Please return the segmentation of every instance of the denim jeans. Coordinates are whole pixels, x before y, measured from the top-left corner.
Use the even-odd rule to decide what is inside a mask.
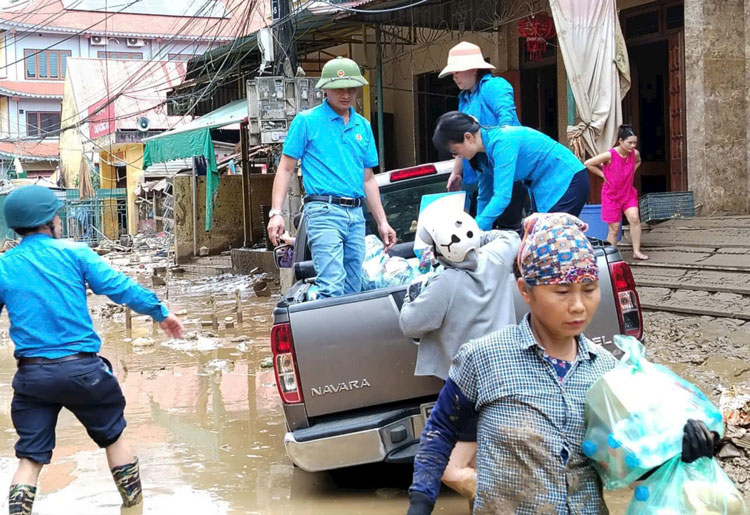
[[[306,223],[307,239],[312,253],[314,266],[317,276],[316,282],[319,288],[319,297],[330,297],[359,292],[361,288],[361,276],[365,250],[365,221],[362,207],[352,208],[321,202],[310,202],[305,205],[304,212]]]

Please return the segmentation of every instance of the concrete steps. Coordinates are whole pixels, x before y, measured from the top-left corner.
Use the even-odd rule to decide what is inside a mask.
[[[642,238],[643,251],[651,257],[649,261],[632,260],[632,250],[627,230],[619,247],[624,258],[630,263],[644,309],[717,317],[723,317],[750,320],[750,217],[713,217],[675,220],[648,227]]]

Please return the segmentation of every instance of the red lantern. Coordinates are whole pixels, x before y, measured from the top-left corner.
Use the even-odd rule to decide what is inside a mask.
[[[526,38],[526,48],[532,61],[540,59],[547,48],[547,39],[554,37],[556,33],[553,19],[549,16],[545,14],[535,14],[522,19],[518,22],[517,31],[520,36]]]

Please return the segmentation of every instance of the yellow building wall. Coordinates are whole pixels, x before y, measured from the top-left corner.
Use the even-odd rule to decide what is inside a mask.
[[[135,190],[142,181],[144,173],[142,168],[144,145],[140,143],[125,143],[111,146],[110,151],[100,151],[101,189],[117,188],[117,174],[116,163],[122,163],[126,167],[127,215],[127,230],[129,235],[135,235],[138,230],[138,214],[135,201]],[[116,232],[116,216],[113,220],[108,215],[105,208],[104,226],[112,232]],[[105,234],[110,237],[109,233],[105,230]]]
[[[0,134],[3,137],[9,137],[8,116],[8,97],[0,97]]]
[[[117,187],[117,171],[115,164],[119,158],[124,158],[124,152],[120,152],[113,150],[110,152],[103,150],[100,153],[100,185],[101,189],[113,189]],[[102,204],[102,230],[107,238],[114,240],[119,238],[119,230],[117,214],[117,199],[107,199],[105,194]]]
[[[125,153],[127,165],[127,209],[128,233],[133,237],[138,231],[138,213],[135,202],[136,198],[134,191],[143,180],[144,172],[142,168],[144,148],[144,144],[140,143],[129,144]]]
[[[83,159],[83,139],[80,133],[81,128],[72,128],[61,132],[59,143],[60,159],[60,167],[65,187],[70,188],[74,188],[78,186],[78,178]],[[70,78],[66,78],[62,103],[61,122],[62,127],[71,126],[78,123],[81,115],[77,107],[71,84]]]

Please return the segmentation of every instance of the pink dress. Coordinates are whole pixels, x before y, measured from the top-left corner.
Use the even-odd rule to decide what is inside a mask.
[[[631,152],[625,159],[613,148],[609,150],[611,157],[610,163],[603,165],[602,170],[607,181],[602,185],[601,206],[601,218],[606,223],[621,223],[623,211],[633,207],[638,207],[638,194],[633,182],[635,167],[635,151]]]

